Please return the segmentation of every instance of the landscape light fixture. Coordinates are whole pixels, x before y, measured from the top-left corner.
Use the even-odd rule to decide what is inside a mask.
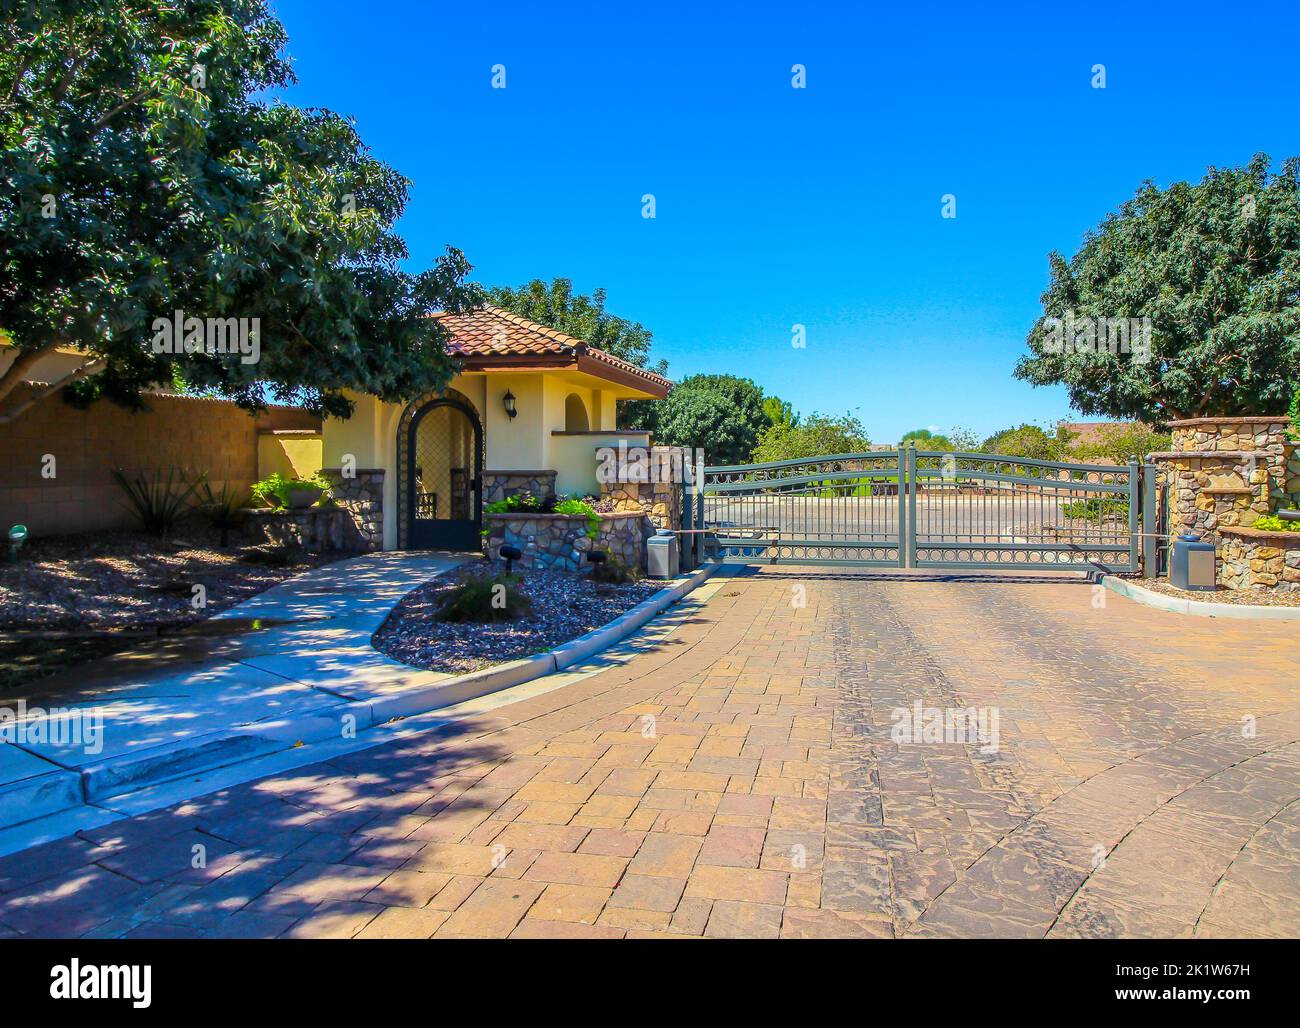
[[[507,576],[512,574],[513,561],[521,559],[522,551],[517,547],[509,545],[502,545],[499,550],[499,556],[507,561],[506,572]]]
[[[517,416],[517,412],[515,404],[515,397],[508,389],[503,398],[504,408],[509,418],[513,419]]]
[[[9,550],[9,558],[11,562],[16,562],[18,558],[18,554],[28,535],[28,530],[26,526],[21,524],[16,524],[10,528],[8,532]]]

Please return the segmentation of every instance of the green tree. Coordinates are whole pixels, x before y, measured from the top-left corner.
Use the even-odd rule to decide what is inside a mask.
[[[918,429],[907,432],[902,438],[902,443],[915,442],[917,449],[937,451],[951,451],[956,448],[946,435],[933,433],[930,429]]]
[[[267,102],[259,97],[293,81],[283,28],[262,0],[46,0],[45,4],[12,5],[0,25],[0,172],[0,325],[18,350],[0,381],[0,400],[13,391],[36,362],[59,347],[77,347],[85,361],[68,377],[8,408],[6,421],[57,388],[75,402],[102,396],[138,408],[143,390],[176,380],[256,410],[268,397],[301,399],[320,412],[345,415],[352,409],[342,390],[361,389],[395,402],[444,385],[455,368],[445,352],[445,331],[427,315],[439,309],[462,310],[475,303],[476,292],[462,283],[470,265],[452,248],[429,271],[413,276],[398,268],[408,252],[393,228],[407,201],[409,182],[370,154],[347,119],[326,110]],[[258,361],[244,362],[243,354],[155,353],[156,322],[178,310],[193,318],[258,318]]]
[[[667,400],[654,404],[645,424],[638,426],[650,428],[657,442],[672,445],[704,446],[706,459],[712,464],[732,464],[747,462],[762,433],[772,424],[764,409],[764,393],[752,380],[730,375],[696,374],[675,385]],[[701,436],[696,426],[703,423],[695,412],[710,403],[732,421],[723,428],[717,416],[709,416],[707,423],[719,426],[708,436]],[[688,418],[681,412],[693,411]]]
[[[1000,431],[987,438],[980,448],[981,452],[992,454],[1044,460],[1058,460],[1063,454],[1069,438],[1069,432],[1049,432],[1039,426],[1031,424],[1022,424],[1021,426]]]
[[[799,417],[794,411],[792,404],[772,395],[766,395],[763,400],[763,409],[771,425],[798,425]]]
[[[834,416],[814,413],[797,424],[782,423],[772,426],[764,432],[753,454],[753,462],[762,463],[865,451],[870,445],[870,440],[861,422],[849,414]]]
[[[1018,363],[1015,375],[1036,385],[1065,384],[1072,405],[1081,412],[1158,423],[1193,416],[1276,413],[1289,400],[1289,384],[1300,376],[1300,157],[1286,160],[1277,174],[1270,174],[1270,159],[1261,153],[1244,168],[1211,169],[1199,184],[1177,183],[1163,190],[1149,182],[1086,237],[1080,251],[1068,261],[1055,251],[1049,258],[1052,279],[1042,298],[1044,313],[1028,337],[1029,354]],[[1150,346],[1130,344],[1125,354],[1118,338],[1095,340],[1099,325],[1111,334],[1110,319],[1150,319]],[[1062,330],[1066,317],[1073,319],[1074,333]]]
[[[706,389],[695,389],[676,386],[667,398],[657,403],[655,442],[664,444],[703,448],[706,462],[713,465],[739,464],[747,461],[754,445],[754,438],[746,430],[746,423],[739,408],[726,395]]]

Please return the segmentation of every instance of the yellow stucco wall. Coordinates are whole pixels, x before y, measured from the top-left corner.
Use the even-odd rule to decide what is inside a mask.
[[[307,478],[322,468],[323,452],[322,434],[318,433],[281,431],[258,433],[258,474],[259,480],[277,472],[287,477]]]
[[[517,471],[556,470],[559,493],[595,494],[595,449],[610,440],[616,445],[618,437],[553,435],[566,429],[566,400],[575,392],[582,400],[591,430],[613,431],[618,387],[596,388],[577,376],[546,372],[493,372],[459,375],[448,387],[466,396],[478,412],[485,439],[485,463],[481,471]],[[385,469],[384,499],[384,537],[387,550],[397,547],[397,430],[405,405],[386,404],[369,395],[349,394],[355,404],[355,413],[349,420],[325,419],[320,467],[338,468],[350,454],[357,469]],[[505,412],[503,400],[507,390],[514,395],[517,416],[512,419]]]

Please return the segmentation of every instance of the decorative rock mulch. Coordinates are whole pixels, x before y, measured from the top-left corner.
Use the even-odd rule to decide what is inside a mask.
[[[520,571],[520,589],[532,600],[533,612],[529,618],[485,624],[440,622],[433,615],[464,574],[501,573],[503,564],[481,560],[436,578],[405,596],[373,638],[373,645],[387,656],[412,666],[450,673],[464,673],[544,651],[599,628],[662,589],[661,583],[643,582],[614,585],[593,582],[589,575],[539,569]]]
[[[1190,591],[1177,589],[1164,580],[1149,581],[1141,578],[1132,578],[1135,584],[1162,594],[1184,600],[1254,606],[1300,606],[1300,592],[1284,592],[1268,589],[1230,589],[1219,586],[1213,591]]]
[[[284,564],[249,563],[235,545],[219,548],[217,534],[204,526],[181,526],[170,541],[137,532],[96,533],[34,540],[25,545],[16,564],[0,563],[0,628],[56,630],[147,629],[177,626],[202,619],[311,568],[340,558],[291,552]],[[193,585],[204,585],[207,605],[197,611],[192,605]]]

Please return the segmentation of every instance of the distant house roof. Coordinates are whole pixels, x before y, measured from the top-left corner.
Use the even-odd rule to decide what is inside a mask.
[[[629,387],[658,399],[666,396],[671,386],[670,380],[614,356],[556,329],[550,328],[489,304],[477,310],[461,314],[439,314],[437,319],[452,333],[448,351],[460,358],[468,371],[504,370],[550,370],[573,369]]]
[[[1062,421],[1058,423],[1058,429],[1066,429],[1071,435],[1071,444],[1075,445],[1084,444],[1095,444],[1101,442],[1104,437],[1104,431],[1111,428],[1127,428],[1140,424],[1136,422],[1120,421],[1085,422],[1073,423]]]

